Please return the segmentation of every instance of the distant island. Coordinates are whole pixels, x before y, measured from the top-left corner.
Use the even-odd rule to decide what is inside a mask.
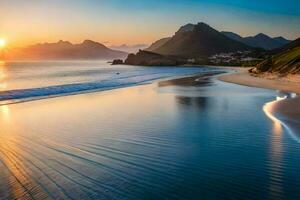
[[[86,40],[79,44],[73,44],[67,41],[60,40],[56,43],[44,43],[32,45],[24,48],[12,49],[6,52],[5,58],[7,59],[16,60],[20,59],[25,60],[53,60],[76,59],[103,59],[107,60],[116,59],[122,59],[127,57],[128,53],[123,51],[113,50],[100,43],[90,40]]]

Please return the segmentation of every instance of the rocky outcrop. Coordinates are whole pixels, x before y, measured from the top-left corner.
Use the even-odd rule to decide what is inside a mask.
[[[123,60],[119,59],[116,59],[112,61],[112,65],[119,65],[124,64]]]
[[[147,51],[140,50],[137,54],[129,54],[127,58],[124,63],[130,65],[150,66],[173,66],[182,64],[185,62],[184,59],[179,58],[174,56],[166,56],[159,54]]]

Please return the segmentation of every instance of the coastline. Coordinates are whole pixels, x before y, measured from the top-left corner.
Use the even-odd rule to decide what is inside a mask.
[[[236,189],[228,181],[235,183],[244,190],[251,188],[236,178],[240,173],[232,175],[242,164],[245,175],[265,174],[261,178],[262,184],[271,184],[268,178],[273,176],[265,166],[271,163],[265,156],[266,152],[269,157],[278,154],[278,148],[271,148],[274,143],[273,135],[274,123],[267,119],[260,106],[274,97],[273,91],[237,86],[217,81],[215,71],[188,77],[173,77],[158,88],[159,80],[149,84],[73,96],[67,96],[0,107],[1,135],[0,147],[4,155],[0,158],[6,165],[1,165],[3,171],[0,185],[6,186],[16,178],[24,179],[20,171],[29,172],[28,179],[37,192],[35,198],[52,194],[57,194],[55,198],[67,199],[67,195],[74,199],[79,195],[87,200],[94,191],[104,191],[108,188],[115,188],[106,193],[109,199],[119,199],[126,194],[129,199],[142,199],[144,193],[161,194],[162,186],[153,189],[153,185],[161,184],[169,188],[163,192],[171,200],[174,196],[174,189],[168,186],[177,182],[187,196],[177,196],[182,199],[192,199],[199,192],[200,197],[209,187],[201,187],[204,181],[215,190],[211,197],[226,185],[224,194],[235,194]],[[282,142],[295,156],[300,152],[300,148],[294,148],[295,142],[287,135],[282,135]],[[14,181],[11,190],[5,190],[9,196],[15,189],[26,195],[32,190],[24,191],[22,185]],[[295,159],[283,170],[290,171],[298,164]],[[60,187],[52,187],[48,180],[56,180]],[[215,188],[215,179],[221,180],[221,188]],[[187,182],[191,185],[182,184],[182,177],[188,177]],[[15,171],[15,163],[20,163],[19,170]],[[244,156],[252,155],[253,159],[245,160]],[[233,198],[249,198],[239,194]],[[101,182],[108,184],[103,190]],[[98,182],[93,180],[96,173]],[[64,188],[64,193],[60,193],[60,188]],[[257,184],[257,177],[252,180]],[[295,184],[292,179],[288,184]],[[254,189],[253,194],[260,192]],[[77,182],[82,184],[74,184],[73,180]],[[275,158],[274,165],[278,163]],[[74,195],[74,190],[79,191]]]
[[[238,69],[234,72],[229,74],[222,75],[217,78],[221,81],[242,85],[251,87],[255,87],[269,89],[277,90],[285,92],[300,94],[300,87],[299,82],[296,81],[296,78],[292,79],[290,78],[288,79],[292,81],[287,81],[287,79],[279,78],[276,79],[274,76],[270,77],[269,75],[263,77],[259,77],[253,76],[248,73],[247,69]],[[294,98],[279,100],[273,104],[272,109],[272,113],[280,114],[289,118],[299,121],[300,119],[300,97],[298,96]]]
[[[290,92],[300,94],[300,87],[299,82],[293,80],[287,81],[287,79],[281,79],[273,77],[268,78],[267,76],[265,77],[259,77],[253,76],[248,73],[248,68],[237,68],[235,73],[226,74],[219,77],[218,79],[222,81],[242,85],[253,87],[257,87],[261,88],[278,90],[286,92]]]

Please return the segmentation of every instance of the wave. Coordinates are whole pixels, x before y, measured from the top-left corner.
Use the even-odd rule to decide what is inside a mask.
[[[118,77],[107,80],[93,81],[91,82],[77,83],[58,85],[44,87],[24,89],[20,89],[4,91],[0,91],[0,105],[15,103],[33,100],[63,96],[77,94],[99,91],[107,90],[131,86],[148,83],[158,79],[168,78],[181,75],[182,76],[206,71],[207,70],[199,70],[195,71],[193,70],[191,71],[179,71],[167,73],[156,73],[135,75],[133,76]]]

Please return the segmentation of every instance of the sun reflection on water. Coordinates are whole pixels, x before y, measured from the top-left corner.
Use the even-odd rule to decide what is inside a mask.
[[[282,164],[283,166],[282,160],[283,156],[282,135],[283,129],[281,121],[275,117],[272,113],[273,108],[274,110],[274,106],[278,101],[282,101],[287,97],[281,97],[277,96],[275,101],[270,102],[264,105],[263,110],[267,117],[271,119],[273,123],[273,127],[271,136],[270,145],[270,158],[269,162],[270,166],[270,196],[275,199],[283,193],[283,187],[282,183],[283,177]]]
[[[10,110],[10,109],[8,105],[4,105],[0,106],[0,119],[2,119],[6,121],[9,121],[10,117],[10,113],[11,115]]]
[[[4,82],[7,76],[6,70],[5,67],[5,63],[4,61],[0,61],[0,91],[1,91],[7,88],[7,84],[8,83]]]
[[[274,101],[267,103],[263,106],[263,110],[267,117],[272,120],[273,124],[272,132],[270,142],[270,158],[269,162],[270,166],[270,194],[272,198],[277,199],[284,195],[283,186],[284,168],[284,163],[283,159],[284,155],[284,146],[282,140],[283,129],[285,129],[288,134],[299,142],[294,135],[294,134],[286,124],[274,115],[278,102],[289,98],[293,98],[297,96],[297,95],[293,93],[283,94],[279,93],[279,94]]]

